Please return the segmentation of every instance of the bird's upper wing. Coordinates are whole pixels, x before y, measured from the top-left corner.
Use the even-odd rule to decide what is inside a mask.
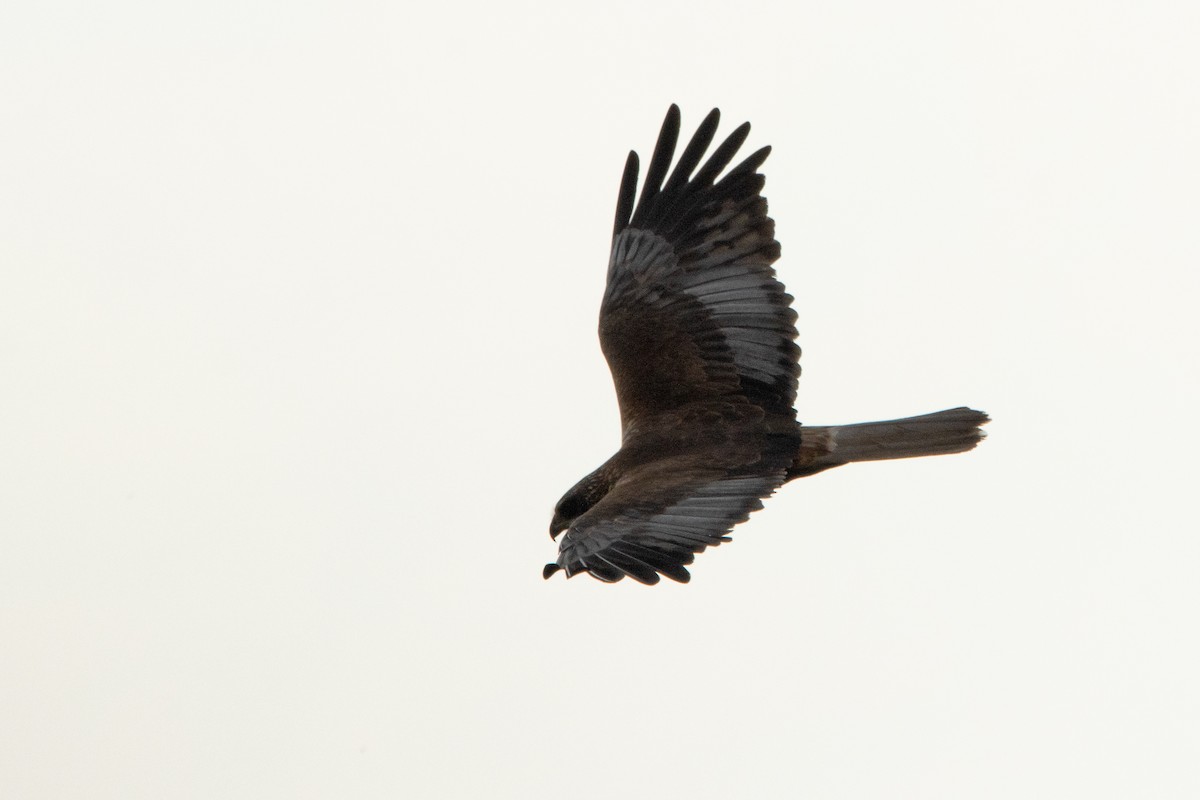
[[[749,133],[749,123],[738,128],[700,165],[718,126],[719,112],[714,109],[701,124],[671,173],[667,178],[679,132],[679,110],[673,104],[667,115],[635,207],[638,156],[631,151],[621,183],[607,281],[600,317],[600,341],[614,378],[625,434],[641,420],[698,400],[740,397],[773,413],[792,415],[799,369],[794,315],[789,297],[770,266],[781,253],[761,190],[765,179],[756,171],[770,152],[762,148],[717,180]]]
[[[782,453],[768,456],[755,468],[723,470],[707,466],[697,457],[661,460],[629,470],[602,500],[574,521],[561,540],[558,562],[547,565],[543,575],[547,578],[562,568],[568,577],[585,571],[605,582],[619,581],[627,575],[644,584],[656,584],[660,573],[682,583],[691,579],[686,567],[704,548],[729,540],[727,536],[732,527],[746,520],[785,479],[787,458]]]

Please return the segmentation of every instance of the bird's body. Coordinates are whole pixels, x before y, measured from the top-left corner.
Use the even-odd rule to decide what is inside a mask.
[[[621,450],[565,494],[556,507],[550,534],[564,533],[557,563],[546,566],[546,578],[562,568],[569,576],[583,571],[610,583],[626,576],[654,584],[661,574],[686,583],[694,554],[728,539],[726,534],[784,482],[849,462],[965,451],[978,443],[986,414],[962,408],[904,420],[814,429],[797,423],[794,404],[800,367],[792,300],[770,267],[780,253],[757,170],[770,152],[764,147],[717,180],[747,136],[749,124],[738,127],[701,167],[720,118],[716,109],[704,120],[668,178],[679,129],[679,111],[670,107],[635,208],[638,157],[631,153],[623,176],[599,329],[601,345],[611,370],[621,412]]]

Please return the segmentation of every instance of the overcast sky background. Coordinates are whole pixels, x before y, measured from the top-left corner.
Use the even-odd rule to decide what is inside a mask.
[[[425,797],[1192,798],[1200,796],[1200,546],[1195,513],[1200,278],[1200,14],[1195,3],[1044,2],[459,4],[238,2],[7,4],[0,17],[0,794],[7,798],[374,798]],[[595,332],[619,174],[630,147],[647,156],[669,102],[681,104],[686,136],[713,105],[723,109],[722,133],[751,120],[747,150],[772,143],[766,192],[784,250],[778,273],[796,298],[804,357],[798,412],[813,424],[889,418],[966,404],[991,412],[990,438],[971,455],[851,467],[788,485],[724,545],[697,558],[691,585],[542,581],[552,504],[618,445],[618,412]]]

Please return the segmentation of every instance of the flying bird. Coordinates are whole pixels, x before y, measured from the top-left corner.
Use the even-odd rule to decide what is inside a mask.
[[[550,527],[551,538],[562,536],[556,563],[546,565],[542,575],[587,573],[606,583],[630,577],[645,584],[657,584],[661,575],[685,583],[695,554],[729,540],[728,533],[785,482],[852,462],[959,453],[976,447],[989,416],[966,406],[897,420],[834,426],[800,425],[794,409],[800,358],[792,299],[771,267],[780,254],[759,171],[771,148],[761,148],[722,175],[747,137],[750,123],[741,124],[704,160],[720,121],[717,108],[707,114],[671,171],[680,128],[680,109],[672,104],[662,126],[639,196],[635,196],[640,160],[630,151],[620,185],[606,285],[599,317],[599,341],[611,371],[620,410],[622,438],[618,452],[572,487],[556,505]]]

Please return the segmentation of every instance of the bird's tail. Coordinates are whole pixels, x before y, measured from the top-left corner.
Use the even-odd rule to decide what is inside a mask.
[[[985,435],[980,426],[990,421],[986,413],[963,407],[895,420],[836,426],[801,426],[801,447],[788,473],[788,479],[798,478],[852,462],[895,459],[957,453],[972,450]]]

